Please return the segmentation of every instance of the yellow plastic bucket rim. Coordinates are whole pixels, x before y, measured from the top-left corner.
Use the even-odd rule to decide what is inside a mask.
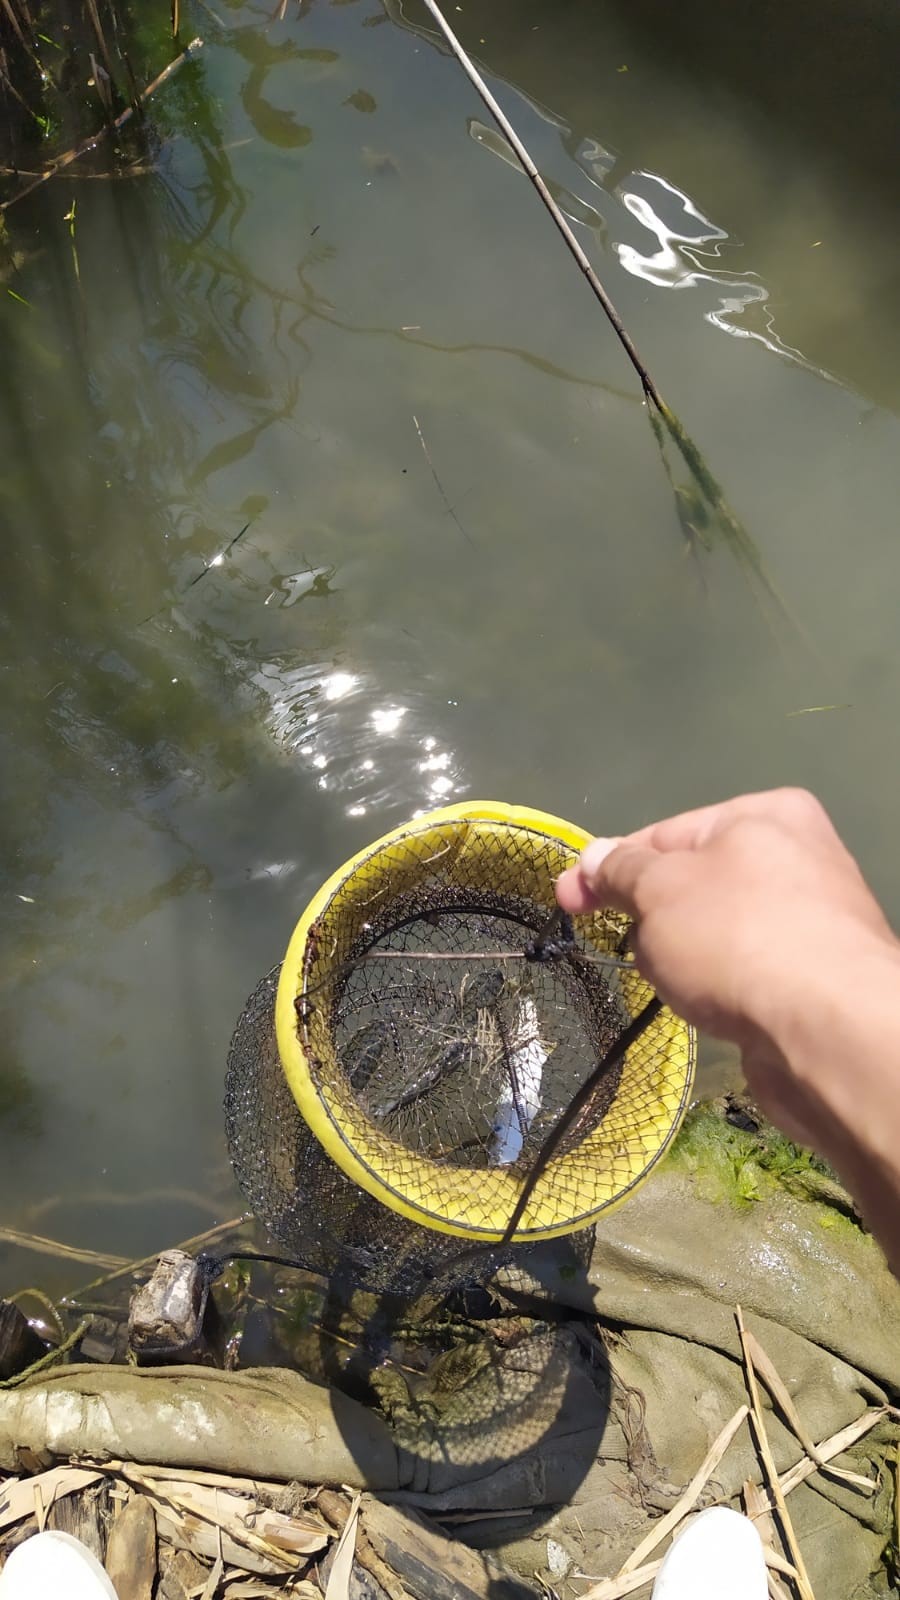
[[[435,1231],[489,1243],[500,1242],[521,1190],[521,1174],[491,1168],[491,1187],[498,1202],[480,1211],[472,1196],[484,1187],[484,1169],[442,1166],[402,1150],[372,1123],[370,1138],[349,1135],[340,1117],[340,1106],[319,1087],[303,1042],[297,1002],[302,999],[310,933],[340,889],[367,861],[407,839],[449,824],[462,822],[513,827],[546,837],[579,853],[592,837],[585,830],[549,813],[493,801],[472,801],[435,809],[393,829],[351,857],[331,875],[311,899],[295,927],[283,961],[276,997],[275,1018],[279,1057],[296,1105],[313,1134],[347,1177],[393,1211]],[[584,1227],[623,1202],[648,1176],[672,1141],[689,1102],[695,1067],[695,1033],[688,1025],[664,1009],[654,1026],[664,1026],[681,1070],[682,1085],[678,1103],[659,1117],[660,1135],[649,1157],[642,1156],[608,1195],[559,1221],[557,1204],[547,1203],[546,1192],[571,1155],[552,1161],[536,1185],[514,1237],[517,1244],[562,1236]],[[585,1149],[602,1133],[602,1121],[580,1148]],[[433,1191],[444,1191],[449,1203],[436,1203]],[[464,1203],[472,1218],[464,1220],[457,1214]],[[402,1157],[402,1179],[397,1178],[398,1157]],[[635,970],[634,984],[644,984]]]

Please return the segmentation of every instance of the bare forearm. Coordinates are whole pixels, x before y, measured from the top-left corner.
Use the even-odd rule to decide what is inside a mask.
[[[772,1078],[777,1080],[776,1100],[783,1122],[799,1121],[793,1132],[831,1161],[853,1194],[874,1234],[878,1237],[895,1271],[900,1273],[900,943],[878,938],[868,947],[845,955],[837,943],[805,983],[795,972],[792,1003],[775,1003],[765,1031],[772,1046],[752,1045],[743,1053],[748,1080],[763,1103],[771,1098]]]

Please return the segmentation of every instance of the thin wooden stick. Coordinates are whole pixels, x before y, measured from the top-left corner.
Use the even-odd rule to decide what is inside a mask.
[[[470,545],[475,546],[475,542],[462,524],[454,508],[449,499],[437,472],[433,462],[417,417],[413,414],[413,421],[425,458],[442,499],[447,513],[454,522],[460,532]]]
[[[80,1301],[84,1296],[105,1285],[128,1272],[135,1272],[155,1262],[160,1254],[160,1250],[156,1250],[143,1258],[131,1261],[120,1262],[114,1270],[94,1280],[75,1292],[74,1298]],[[217,1225],[177,1246],[187,1254],[227,1234],[243,1223],[247,1219],[242,1215]],[[68,1303],[68,1297],[63,1297],[60,1303],[64,1308]]]
[[[712,1474],[730,1445],[735,1435],[749,1413],[749,1407],[744,1403],[721,1431],[710,1448],[700,1467],[675,1505],[650,1531],[623,1564],[617,1576],[621,1577],[636,1569],[648,1554],[668,1535],[674,1530],[693,1508]]]
[[[651,1582],[656,1576],[662,1564],[661,1559],[652,1562],[626,1574],[601,1580],[595,1583],[579,1597],[579,1600],[621,1600]]]
[[[817,1446],[820,1461],[826,1462],[847,1450],[880,1422],[891,1414],[891,1407],[884,1406],[871,1409],[853,1422]],[[808,1459],[804,1459],[779,1477],[782,1493],[786,1496],[801,1483],[813,1475],[819,1468],[816,1463]]]
[[[0,1230],[0,1241],[25,1250],[117,1270],[122,1268],[128,1264],[125,1258],[114,1255],[68,1245],[50,1238],[3,1226]]]
[[[872,1492],[877,1488],[877,1481],[832,1465],[824,1459],[801,1419],[788,1390],[773,1363],[751,1330],[745,1330],[745,1336],[757,1374],[768,1390],[773,1401],[779,1408],[802,1448],[813,1462],[826,1473],[857,1488]]]
[[[746,1381],[751,1403],[750,1408],[751,1422],[771,1493],[777,1509],[784,1539],[797,1573],[796,1584],[802,1600],[815,1600],[805,1563],[790,1517],[769,1442],[762,1411],[759,1389],[741,1308],[739,1304],[734,1308],[744,1361]]]
[[[671,415],[611,300],[599,279],[586,254],[540,175],[534,161],[445,18],[435,0],[423,0],[454,55],[507,140],[603,309],[640,380],[644,393],[666,420]]]

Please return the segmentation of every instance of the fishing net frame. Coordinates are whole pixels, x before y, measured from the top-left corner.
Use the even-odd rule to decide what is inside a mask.
[[[503,951],[482,949],[488,918],[498,919],[508,947],[511,928],[519,928],[519,949],[508,948],[510,964],[539,933],[555,907],[554,882],[589,840],[586,832],[550,814],[493,802],[473,802],[439,809],[393,830],[343,864],[314,896],[295,928],[280,973],[273,1015],[278,1059],[293,1101],[314,1138],[348,1180],[396,1214],[429,1229],[489,1245],[502,1242],[528,1176],[526,1155],[507,1164],[469,1165],[412,1147],[409,1132],[420,1112],[415,1095],[404,1127],[389,1127],[371,1115],[346,1065],[348,994],[371,995],[372,964],[391,962],[424,972],[454,960],[477,969],[479,957],[504,964]],[[584,1229],[644,1182],[672,1140],[690,1099],[695,1065],[695,1034],[685,1023],[663,1008],[623,1056],[567,1139],[537,1178],[512,1239],[517,1244],[533,1243]],[[605,912],[575,919],[576,948],[553,961],[558,973],[568,971],[591,1047],[583,1057],[585,1079],[605,1049],[600,1012],[606,1007],[609,1039],[633,1020],[652,997],[652,989],[621,953],[628,919]],[[455,920],[472,931],[462,948],[423,949],[422,931]],[[411,928],[416,930],[412,949],[402,945]]]

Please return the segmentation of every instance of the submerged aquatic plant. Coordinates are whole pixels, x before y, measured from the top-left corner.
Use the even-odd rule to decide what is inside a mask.
[[[75,158],[86,153],[104,133],[118,132],[147,98],[146,77],[159,66],[163,51],[170,57],[169,16],[162,3],[135,13],[118,9],[117,0],[83,0],[83,6],[62,5],[61,0],[0,0],[0,175],[16,180],[12,193],[0,201],[0,211]],[[170,20],[177,25],[177,11]]]

